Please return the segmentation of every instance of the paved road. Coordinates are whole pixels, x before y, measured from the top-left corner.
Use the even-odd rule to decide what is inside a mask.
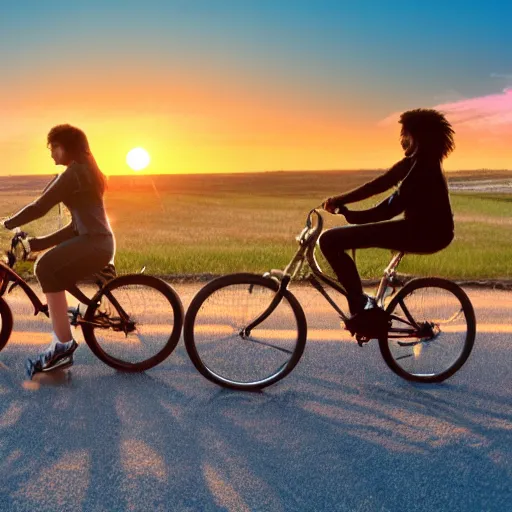
[[[49,321],[34,319],[17,292],[9,299],[16,316],[15,330],[9,344],[0,355],[0,510],[83,511],[131,510],[224,511],[260,510],[265,511],[503,511],[512,509],[512,293],[468,290],[476,306],[480,328],[476,346],[470,360],[458,374],[442,385],[413,385],[398,378],[386,368],[375,344],[359,348],[355,343],[333,342],[335,336],[313,338],[296,370],[282,382],[260,393],[241,393],[224,390],[202,379],[189,361],[182,343],[164,364],[142,375],[122,375],[101,364],[84,345],[78,350],[74,368],[44,377],[31,386],[24,382],[23,363],[26,357],[37,352],[48,341]],[[335,334],[338,327],[335,314],[324,308],[321,297],[312,291],[303,298],[310,323]],[[185,306],[198,287],[177,285]]]

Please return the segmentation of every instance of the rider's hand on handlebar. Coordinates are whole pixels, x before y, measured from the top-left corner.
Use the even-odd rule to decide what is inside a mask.
[[[15,234],[11,242],[12,250],[15,250],[18,245],[22,248],[23,255],[22,259],[25,260],[27,259],[31,252],[31,249],[27,233],[18,228],[15,229]]]
[[[335,197],[330,197],[325,200],[322,205],[322,208],[326,211],[333,214],[344,214],[347,210],[346,206],[339,201],[339,198]]]

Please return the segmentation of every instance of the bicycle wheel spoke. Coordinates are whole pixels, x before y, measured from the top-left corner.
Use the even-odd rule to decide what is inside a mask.
[[[407,320],[404,319],[396,315],[391,315],[391,319],[402,323],[416,328],[416,325]]]
[[[473,345],[475,333],[475,323],[473,309],[465,293],[455,284],[445,280],[436,278],[424,278],[409,282],[390,303],[387,310],[391,313],[392,323],[388,338],[380,343],[382,355],[392,370],[407,379],[431,382],[443,380],[453,374],[466,361]],[[402,310],[407,320],[394,312],[399,308]],[[403,324],[410,325],[413,329],[404,329]]]
[[[398,302],[402,310],[406,316],[406,317],[409,321],[410,325],[414,326],[415,327],[419,327],[410,313],[409,310],[405,304],[404,300],[401,300]]]
[[[405,342],[397,341],[397,344],[402,347],[409,347],[417,345],[424,342],[420,341],[409,342]]]
[[[396,357],[396,361],[412,357],[412,354],[407,354],[405,355]]]
[[[410,336],[415,335],[418,331],[419,330],[415,329],[395,328],[391,327],[389,330],[390,333],[405,334],[409,335]]]
[[[444,323],[450,323],[456,319],[456,318],[460,317],[461,314],[463,314],[463,310],[461,307],[461,309],[452,315],[451,317],[444,321]]]
[[[220,384],[242,389],[257,389],[276,381],[290,371],[300,358],[305,342],[305,319],[302,311],[293,296],[285,294],[277,301],[275,283],[269,279],[249,274],[236,274],[221,278],[206,285],[197,295],[189,307],[184,334],[186,346],[196,367],[209,379]],[[299,323],[298,314],[302,315]],[[294,300],[293,306],[290,300]]]
[[[293,354],[293,350],[286,349],[270,343],[262,341],[252,337],[248,337],[243,339],[255,343],[270,347],[288,354]]]
[[[94,317],[85,319],[82,325],[84,336],[90,338],[91,347],[100,358],[115,368],[136,371],[147,369],[162,361],[173,349],[178,342],[183,316],[181,302],[173,290],[164,282],[151,276],[141,275],[132,275],[115,279],[108,284],[102,297],[101,306],[97,321]]]

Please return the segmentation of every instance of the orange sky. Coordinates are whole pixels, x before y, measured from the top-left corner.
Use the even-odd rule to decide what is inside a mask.
[[[134,147],[144,147],[151,155],[151,164],[143,173],[196,173],[274,170],[376,169],[387,168],[400,158],[398,108],[442,107],[455,125],[457,150],[445,162],[445,170],[490,168],[499,169],[512,168],[512,120],[512,93],[507,91],[468,98],[460,97],[450,102],[439,100],[418,104],[409,99],[395,100],[390,108],[384,105],[380,96],[363,88],[334,96],[329,91],[300,82],[276,81],[271,84],[251,79],[251,75],[239,73],[234,66],[203,69],[198,65],[166,69],[148,58],[143,65],[118,61],[112,70],[103,61],[74,68],[69,74],[53,71],[51,65],[0,83],[0,149],[3,164],[1,174],[50,174],[56,171],[45,144],[47,131],[56,124],[69,123],[82,128],[88,136],[92,150],[102,170],[109,175],[131,173],[125,161],[126,153]]]
[[[455,127],[457,148],[444,164],[447,170],[512,168],[512,70],[510,64],[512,6],[476,0],[469,10],[443,0],[407,3],[406,9],[377,0],[353,2],[242,1],[172,0],[67,2],[65,10],[60,0],[5,2],[0,17],[0,149],[3,164],[0,174],[46,174],[56,172],[45,145],[46,133],[56,124],[71,123],[85,130],[96,159],[105,174],[131,173],[124,158],[133,147],[145,147],[152,159],[146,173],[240,172],[266,170],[385,169],[400,158],[398,113],[415,108],[442,108]]]

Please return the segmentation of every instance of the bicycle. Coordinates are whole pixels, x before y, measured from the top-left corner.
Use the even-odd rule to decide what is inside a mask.
[[[140,372],[150,369],[165,360],[173,351],[180,339],[184,315],[182,303],[176,291],[164,281],[156,277],[144,274],[145,266],[140,273],[117,276],[108,269],[94,275],[94,282],[98,289],[90,299],[75,285],[69,292],[81,303],[87,306],[83,314],[78,306],[69,323],[75,327],[81,327],[84,340],[94,354],[102,361],[111,367],[126,372]],[[33,289],[13,268],[18,260],[27,260],[29,251],[24,242],[26,234],[18,229],[12,238],[10,250],[6,251],[7,261],[0,261],[0,351],[4,348],[10,337],[13,326],[13,316],[10,307],[3,297],[16,287],[20,287],[34,307],[34,315],[43,314],[49,318],[48,305],[42,303]]]
[[[370,298],[375,304],[366,317],[370,321],[357,324],[347,316],[322,286],[327,285],[346,297],[347,293],[340,284],[321,270],[315,256],[315,247],[323,228],[323,219],[318,207],[309,212],[304,229],[297,238],[300,247],[284,270],[272,270],[262,275],[247,273],[230,274],[212,280],[199,290],[189,306],[184,322],[184,341],[189,356],[197,370],[210,381],[225,387],[242,390],[258,390],[275,383],[290,373],[300,360],[305,347],[307,336],[307,324],[303,309],[288,287],[306,263],[310,267],[309,282],[330,304],[360,346],[372,339],[377,339],[382,357],[392,371],[406,380],[428,383],[444,381],[459,370],[469,357],[475,340],[476,322],[474,311],[468,296],[456,283],[442,278],[430,277],[412,279],[396,292],[401,284],[395,272],[404,255],[403,251],[394,255],[385,270],[375,296]]]

